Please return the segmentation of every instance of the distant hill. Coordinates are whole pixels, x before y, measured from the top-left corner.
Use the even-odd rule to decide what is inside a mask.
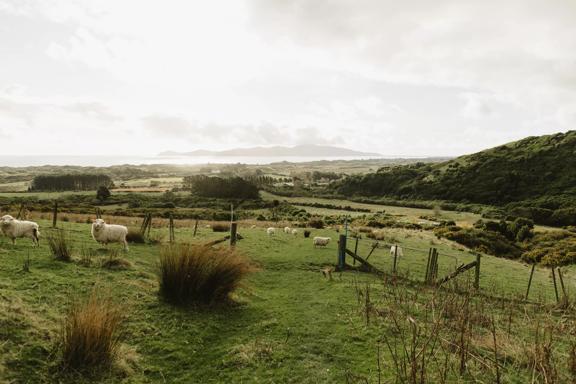
[[[160,153],[159,156],[237,156],[260,157],[272,157],[276,156],[291,157],[335,157],[364,156],[381,157],[381,154],[356,151],[344,148],[320,145],[300,145],[291,147],[283,146],[263,147],[241,148],[232,149],[220,151],[198,150],[187,152],[180,152],[168,151]]]
[[[391,167],[383,167],[374,173],[349,178],[334,187],[341,195],[382,196],[401,198],[440,200],[468,203],[475,203],[515,207],[523,206],[528,209],[537,208],[552,210],[576,208],[576,130],[568,132],[536,137],[530,137],[473,154],[463,156],[444,162],[433,164],[428,163]],[[530,204],[518,204],[526,201]],[[574,215],[576,220],[576,209]]]

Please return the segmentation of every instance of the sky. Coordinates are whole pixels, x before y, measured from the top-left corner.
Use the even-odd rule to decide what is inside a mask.
[[[473,152],[528,136],[562,132],[576,128],[576,0],[251,0],[0,0],[0,141],[3,155],[149,155],[167,150],[180,151],[258,146],[316,144],[339,146],[391,156],[454,156]]]

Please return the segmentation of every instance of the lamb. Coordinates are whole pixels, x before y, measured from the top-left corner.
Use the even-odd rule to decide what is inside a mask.
[[[18,220],[9,215],[4,215],[0,220],[0,226],[3,233],[12,240],[12,243],[15,244],[15,238],[21,238],[26,237],[31,238],[34,244],[39,246],[39,226],[36,222]]]
[[[97,242],[105,244],[112,243],[122,243],[127,252],[129,248],[126,238],[128,231],[127,227],[119,225],[106,224],[104,220],[100,219],[96,219],[93,223],[91,232],[92,236]]]
[[[291,228],[288,226],[287,225],[284,229],[284,233],[286,234],[290,234],[291,232]]]
[[[293,229],[292,228],[291,233],[293,236],[297,236],[298,232],[298,231],[297,229]]]
[[[273,236],[275,233],[275,229],[274,227],[271,227],[267,228],[267,235],[269,236]]]
[[[403,256],[403,252],[402,247],[396,245],[392,245],[390,249],[390,255],[393,256],[394,256],[396,252],[396,256],[398,257],[402,257]]]
[[[313,239],[313,243],[315,248],[319,246],[322,247],[324,247],[328,245],[328,244],[331,239],[330,237],[314,237]]]

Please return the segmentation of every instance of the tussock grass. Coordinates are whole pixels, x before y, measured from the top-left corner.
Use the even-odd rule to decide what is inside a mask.
[[[201,245],[176,244],[167,246],[161,249],[159,278],[160,282],[160,294],[167,301],[178,304],[189,304],[194,303],[209,304],[226,301],[230,298],[230,294],[240,286],[243,279],[252,269],[247,259],[232,249],[224,248],[214,248]]]
[[[138,230],[131,228],[129,228],[128,233],[126,237],[126,240],[130,243],[136,243],[141,244],[145,243],[145,237],[143,233]]]
[[[47,241],[52,255],[56,260],[68,262],[72,261],[72,253],[69,238],[63,230],[56,230],[50,232],[47,237]]]
[[[64,321],[61,338],[62,350],[62,366],[65,371],[90,371],[94,373],[99,369],[112,366],[117,356],[121,334],[120,329],[123,319],[122,307],[113,302],[109,295],[105,295],[95,288],[87,298],[73,303]]]
[[[213,232],[229,232],[230,230],[230,225],[226,224],[213,224],[212,227]]]
[[[131,269],[132,265],[129,261],[120,257],[120,252],[116,249],[108,249],[108,256],[103,260],[101,264],[102,268],[117,270]]]

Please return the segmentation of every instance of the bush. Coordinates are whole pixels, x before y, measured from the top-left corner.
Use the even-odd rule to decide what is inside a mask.
[[[140,244],[145,243],[145,238],[143,234],[143,233],[138,230],[131,228],[129,228],[128,233],[126,237],[126,240],[130,243],[138,243]]]
[[[164,247],[161,251],[159,276],[161,296],[168,301],[180,305],[193,303],[210,304],[228,300],[231,293],[239,287],[243,279],[251,270],[249,262],[235,251],[227,248],[214,248],[206,246],[196,245],[178,244]]]
[[[57,230],[49,233],[47,237],[48,244],[50,248],[52,255],[56,260],[68,262],[72,261],[72,254],[71,249],[69,245],[69,240],[67,236],[63,230]]]
[[[312,228],[319,229],[323,229],[324,227],[324,221],[321,219],[311,219],[310,221],[309,219],[307,226]]]
[[[108,297],[101,297],[95,289],[86,300],[76,302],[71,307],[64,321],[62,336],[62,364],[65,369],[78,370],[82,371],[109,366],[113,363],[117,355],[120,338],[120,327],[123,319],[121,308]]]
[[[304,230],[304,236],[305,238],[309,238],[311,233],[311,231],[309,230]]]
[[[230,230],[230,225],[226,224],[213,224],[212,227],[213,232],[229,232]]]

